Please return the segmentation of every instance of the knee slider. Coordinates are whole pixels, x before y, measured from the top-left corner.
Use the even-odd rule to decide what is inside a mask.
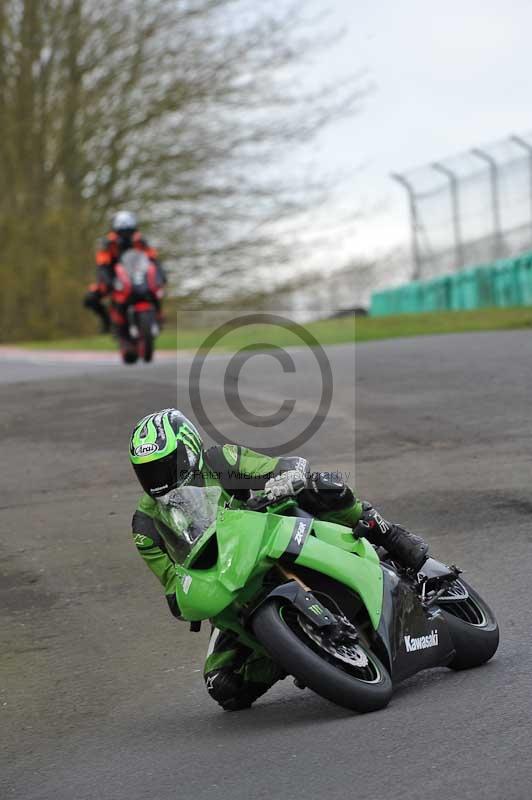
[[[236,711],[250,708],[252,704],[270,688],[270,684],[265,684],[252,682],[248,682],[243,688],[241,688],[235,696],[221,703],[224,710],[229,711]]]
[[[243,677],[230,671],[221,669],[211,671],[204,676],[207,690],[210,696],[217,702],[224,707],[228,703],[237,701],[239,692],[242,686]]]

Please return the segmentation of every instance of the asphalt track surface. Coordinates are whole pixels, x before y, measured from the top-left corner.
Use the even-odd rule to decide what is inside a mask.
[[[24,800],[247,800],[251,798],[370,798],[528,800],[532,795],[531,689],[532,335],[526,332],[463,335],[363,344],[355,352],[347,345],[327,349],[335,380],[332,409],[321,430],[299,451],[315,465],[352,472],[359,495],[370,498],[387,515],[426,535],[436,556],[459,564],[495,610],[501,625],[502,643],[494,661],[474,671],[455,673],[445,669],[424,672],[399,686],[388,709],[369,715],[353,715],[284,680],[247,712],[224,714],[207,696],[200,673],[208,633],[193,634],[169,615],[157,583],[136,554],[128,531],[137,493],[126,455],[129,428],[145,412],[179,402],[187,412],[186,358],[174,364],[127,368],[109,363],[34,363],[4,359],[0,365],[2,472],[0,495],[0,600],[0,735],[2,742],[0,797]],[[258,413],[275,410],[286,374],[265,356],[246,365],[246,402]],[[221,395],[220,379],[227,362],[225,355],[211,360],[205,387],[217,424],[237,439],[244,426],[232,418]],[[291,424],[296,427],[309,415],[313,382],[304,369],[289,378],[302,407]],[[356,374],[356,415],[352,410]]]

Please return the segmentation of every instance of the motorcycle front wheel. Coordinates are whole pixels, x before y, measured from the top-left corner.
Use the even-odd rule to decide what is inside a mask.
[[[386,668],[370,649],[360,641],[352,646],[336,646],[306,620],[289,601],[275,597],[260,607],[255,614],[252,623],[255,636],[268,652],[274,661],[300,682],[324,698],[343,707],[362,713],[383,709],[389,702],[392,695],[392,681]]]
[[[140,354],[145,362],[151,362],[153,358],[154,348],[153,326],[155,322],[155,315],[153,311],[141,311],[137,313],[139,333],[139,348]]]
[[[120,338],[120,351],[123,363],[129,365],[137,363],[138,357],[137,346],[135,342],[125,338]]]

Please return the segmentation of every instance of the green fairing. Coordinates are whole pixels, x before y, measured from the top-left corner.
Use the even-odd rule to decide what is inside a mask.
[[[331,532],[326,530],[330,523],[321,522],[316,524],[316,538],[309,536],[295,563],[325,574],[355,591],[361,598],[367,610],[374,629],[378,627],[382,609],[383,585],[382,571],[374,548],[364,539],[358,540],[357,553],[347,553],[341,544],[335,545],[332,541]],[[337,536],[340,541],[343,534],[338,531]],[[322,538],[325,533],[327,541]],[[334,529],[342,526],[334,525]]]
[[[177,584],[176,595],[183,617],[189,621],[210,619],[216,627],[236,627],[229,622],[243,602],[250,599],[246,587],[252,582],[259,591],[261,584],[255,580],[263,576],[285,552],[294,530],[294,518],[281,516],[270,512],[263,513],[241,510],[234,511],[221,508],[215,523],[196,544],[183,565],[176,565]],[[358,594],[366,607],[373,626],[377,629],[382,607],[382,573],[374,549],[363,539],[355,541],[350,531],[342,526],[317,520],[314,524],[314,536],[308,537],[295,563],[325,574],[347,586]],[[194,569],[192,565],[212,536],[216,536],[218,547],[218,560],[210,569]],[[351,552],[347,552],[347,534],[351,539]]]

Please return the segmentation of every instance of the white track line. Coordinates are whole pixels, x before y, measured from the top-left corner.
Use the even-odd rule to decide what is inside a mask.
[[[57,350],[33,350],[12,346],[0,346],[0,360],[11,362],[21,362],[31,364],[94,364],[104,366],[117,366],[121,364],[120,353],[109,351],[95,351],[83,350],[79,351]],[[160,351],[155,354],[154,359],[155,363],[175,363],[178,354],[173,351]]]

